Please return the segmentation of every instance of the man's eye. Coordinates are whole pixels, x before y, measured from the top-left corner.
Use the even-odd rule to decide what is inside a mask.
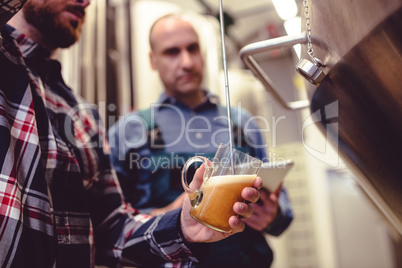
[[[179,53],[179,49],[175,48],[170,49],[166,50],[164,54],[171,56],[177,55]]]
[[[190,45],[188,48],[188,51],[191,53],[198,52],[199,50],[199,45],[197,44],[192,44],[194,45]]]

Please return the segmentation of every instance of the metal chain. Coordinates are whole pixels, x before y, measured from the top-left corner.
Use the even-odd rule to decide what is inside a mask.
[[[304,13],[306,21],[306,27],[308,43],[307,46],[308,47],[307,52],[309,55],[312,61],[318,66],[324,66],[322,62],[318,59],[315,56],[315,54],[312,45],[311,34],[311,30],[309,14],[308,9],[308,0],[303,0],[303,4],[305,9],[305,13]]]

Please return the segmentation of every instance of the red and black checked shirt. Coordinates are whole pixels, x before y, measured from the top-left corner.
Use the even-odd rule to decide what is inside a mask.
[[[49,52],[9,27],[0,25],[1,32],[0,37],[0,263],[2,267],[93,267],[95,263],[114,267],[119,260],[136,265],[178,267],[191,266],[196,259],[181,238],[179,231],[179,210],[154,218],[140,214],[122,201],[122,195],[113,169],[110,164],[103,130],[99,123],[99,117],[94,109],[71,91],[64,83],[60,73],[60,63],[48,58]],[[10,11],[10,5],[21,1],[8,1],[0,0],[0,23]],[[201,252],[202,246],[194,251]]]

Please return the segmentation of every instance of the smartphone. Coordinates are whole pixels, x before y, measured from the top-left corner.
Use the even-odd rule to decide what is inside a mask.
[[[287,161],[269,162],[264,162],[261,166],[259,170],[258,175],[262,179],[263,183],[263,186],[271,192],[275,192],[288,173],[290,169],[294,166],[294,162],[291,160],[285,160]]]

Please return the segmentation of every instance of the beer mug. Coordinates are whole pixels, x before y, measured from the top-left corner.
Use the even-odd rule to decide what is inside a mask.
[[[243,188],[252,186],[262,162],[262,161],[240,151],[221,144],[211,163],[207,158],[200,156],[195,156],[189,159],[185,164],[182,171],[182,184],[185,191],[189,195],[192,207],[190,213],[193,218],[202,224],[215,230],[229,234],[232,230],[229,224],[229,218],[234,215],[233,206],[238,201],[244,201],[241,195]],[[205,164],[206,168],[203,177],[203,181],[199,189],[191,189],[187,181],[187,172],[189,167],[195,162],[201,162]]]

